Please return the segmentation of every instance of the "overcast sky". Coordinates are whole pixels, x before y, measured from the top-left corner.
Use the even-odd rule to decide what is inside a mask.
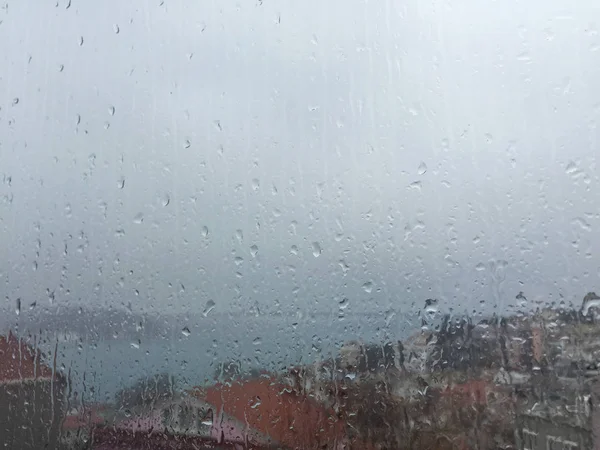
[[[130,304],[135,311],[200,312],[213,299],[216,311],[245,310],[258,304],[265,312],[335,310],[341,298],[348,297],[348,311],[412,310],[428,297],[441,298],[440,307],[487,313],[513,305],[518,292],[542,301],[580,301],[588,290],[600,290],[600,223],[597,161],[600,106],[599,2],[458,0],[423,2],[417,0],[191,1],[56,0],[39,2],[7,0],[0,12],[0,223],[2,307],[13,315],[17,297],[37,306]],[[46,291],[55,292],[52,305]]]

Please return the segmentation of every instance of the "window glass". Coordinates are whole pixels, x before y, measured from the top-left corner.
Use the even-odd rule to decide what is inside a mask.
[[[600,64],[599,5],[592,1],[368,0],[288,1],[248,0],[50,1],[0,0],[0,170],[0,443],[3,448],[179,448],[494,449],[589,448],[600,445],[597,384],[600,343],[599,177],[597,168]]]

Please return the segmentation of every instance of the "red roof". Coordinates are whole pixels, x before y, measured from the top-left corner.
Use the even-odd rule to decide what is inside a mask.
[[[8,336],[0,336],[0,384],[4,384],[14,382],[22,382],[37,379],[52,379],[53,374],[51,369],[41,361],[41,353],[33,349],[26,343],[9,333]]]
[[[252,429],[270,437],[274,442],[289,448],[309,449],[314,448],[334,448],[343,441],[345,428],[343,421],[336,416],[333,410],[326,408],[313,399],[295,392],[289,386],[270,378],[262,378],[234,382],[230,384],[219,383],[202,390],[194,391],[197,397],[213,405],[217,411],[217,415],[223,412],[234,417]]]

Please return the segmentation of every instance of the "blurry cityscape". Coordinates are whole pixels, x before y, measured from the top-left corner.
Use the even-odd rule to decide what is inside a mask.
[[[233,449],[521,449],[600,449],[600,296],[589,292],[578,306],[543,307],[534,312],[506,316],[498,315],[476,320],[468,316],[442,315],[432,324],[426,312],[421,317],[423,326],[403,341],[372,342],[347,341],[336,355],[279,371],[242,369],[239,361],[224,361],[216,367],[213,382],[191,388],[180,388],[173,373],[145,374],[134,384],[123,389],[109,402],[75,401],[68,375],[31,342],[13,331],[0,338],[0,444],[7,449],[193,449],[210,448]],[[426,300],[423,311],[436,310],[436,300]]]

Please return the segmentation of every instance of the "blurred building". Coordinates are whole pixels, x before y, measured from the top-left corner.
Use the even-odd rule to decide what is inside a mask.
[[[290,386],[273,377],[263,376],[257,378],[237,381],[230,383],[218,383],[204,389],[197,389],[194,393],[197,399],[212,406],[212,411],[215,418],[225,416],[237,421],[244,426],[242,437],[242,442],[250,440],[248,436],[259,436],[267,439],[267,442],[256,442],[256,444],[266,444],[288,448],[315,449],[326,448],[330,449],[343,448],[345,440],[345,423],[339,419],[334,410],[326,407],[309,396],[297,392]],[[239,436],[226,436],[227,429],[219,429],[224,435],[222,441],[231,441]],[[219,422],[215,421],[217,427]]]
[[[369,343],[362,343],[358,341],[348,341],[340,350],[338,365],[343,371],[359,374],[383,372],[392,369],[404,369],[404,347],[401,342]]]
[[[63,415],[63,395],[65,380],[42,362],[42,354],[11,333],[6,336],[0,336],[0,447],[14,450],[25,449],[57,449]]]
[[[358,341],[349,341],[344,344],[340,350],[340,363],[341,367],[345,370],[356,370],[361,363],[363,355],[363,348],[362,344]]]
[[[535,404],[517,417],[516,439],[518,450],[545,450],[549,449],[566,450],[578,450],[598,448],[594,446],[593,428],[594,416],[598,416],[600,411],[593,411],[590,395],[581,395],[568,389],[564,389],[555,397]]]

